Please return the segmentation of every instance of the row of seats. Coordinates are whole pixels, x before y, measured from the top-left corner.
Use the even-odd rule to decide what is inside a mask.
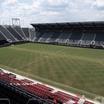
[[[26,28],[24,27],[22,28],[19,26],[3,25],[0,25],[0,41],[2,37],[3,38],[2,41],[4,39],[5,40],[9,42],[9,43],[13,43],[25,41],[30,41],[34,40],[35,36],[35,29],[33,28]]]
[[[12,104],[28,104],[26,103],[31,104],[35,104],[36,101],[36,104],[53,104],[52,101],[48,100],[48,101],[43,99],[39,97],[37,96],[39,95],[35,95],[31,92],[32,93],[28,93],[31,91],[24,90],[24,85],[26,88],[26,86],[23,81],[23,80],[27,82],[28,84],[32,82],[33,81],[26,80],[28,79],[23,79],[22,81],[16,78],[16,76],[10,73],[5,73],[2,71],[0,71],[0,97],[7,98],[9,98],[11,103]],[[1,85],[3,82],[4,84],[1,86]]]
[[[74,32],[66,31],[61,31],[55,32],[57,31],[53,31],[49,30],[51,31],[41,31],[35,32],[36,36],[35,34],[35,38],[34,42],[46,43],[59,44],[69,45],[82,46],[88,46],[92,45],[96,46],[97,44],[97,46],[101,45],[100,46],[104,44],[104,32],[86,32],[72,31]]]
[[[79,31],[73,31],[75,30],[71,31],[67,30],[68,31],[58,30],[57,31],[51,30],[38,30],[38,31],[33,28],[24,28],[24,27],[22,28],[18,26],[11,26],[0,25],[0,41],[5,40],[10,43],[23,42],[29,42],[27,41],[34,42],[46,43],[57,44],[67,45],[76,46],[92,46],[96,47],[96,46],[100,47],[98,46],[104,47],[104,32],[102,31],[93,32],[85,31],[87,32]],[[1,43],[2,45],[2,42]]]
[[[54,93],[54,89],[45,85],[38,83],[34,83],[33,81],[26,79],[18,79],[17,76],[11,73],[5,73],[4,71],[0,70],[0,81],[4,81],[9,85],[11,85],[13,87],[20,88],[20,89],[32,94],[32,95],[40,97],[40,98],[50,102],[52,102],[52,104],[71,104],[69,103],[67,102],[73,101],[73,102],[72,104],[92,104],[94,103],[85,100],[83,103],[78,103],[80,100],[80,98],[76,96],[73,96],[69,94],[65,93],[61,91],[55,91]]]

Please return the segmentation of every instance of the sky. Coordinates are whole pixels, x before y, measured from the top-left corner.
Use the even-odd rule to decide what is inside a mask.
[[[64,22],[71,22],[88,21],[104,21],[104,0],[0,0],[0,23],[3,24],[10,24],[11,22],[11,18],[20,18],[21,20],[21,25],[25,26],[29,26],[32,23],[47,23]]]

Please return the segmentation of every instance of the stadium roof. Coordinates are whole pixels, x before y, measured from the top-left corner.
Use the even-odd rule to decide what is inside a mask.
[[[102,30],[103,29],[104,31],[104,21],[94,21],[90,22],[72,22],[58,23],[44,23],[34,24],[30,24],[36,28],[45,29],[45,28],[50,29],[54,28],[61,29],[65,28],[72,29],[80,29],[78,28],[82,29],[86,29],[84,30],[88,29],[86,30],[91,29],[96,29],[100,30],[98,29]]]

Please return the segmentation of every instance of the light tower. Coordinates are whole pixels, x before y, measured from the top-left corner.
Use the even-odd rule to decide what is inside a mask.
[[[20,22],[20,18],[12,18],[12,25],[15,26],[20,26],[21,25]]]

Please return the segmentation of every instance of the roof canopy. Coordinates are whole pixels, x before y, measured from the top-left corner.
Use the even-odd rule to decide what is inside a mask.
[[[83,30],[104,30],[104,21],[98,21],[100,22],[96,21],[98,22],[75,22],[61,23],[44,23],[40,24],[42,23],[36,24],[30,24],[37,29],[43,30],[41,29],[62,29],[75,30],[80,30],[78,29]]]

